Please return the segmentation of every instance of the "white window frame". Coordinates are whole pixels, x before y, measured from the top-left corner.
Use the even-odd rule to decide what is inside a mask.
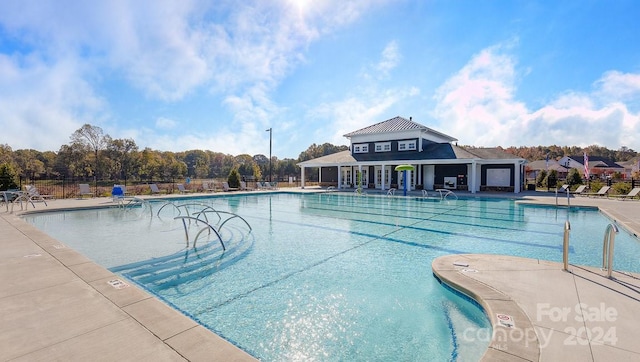
[[[368,144],[364,143],[366,144],[355,144],[353,145],[354,153],[367,153],[369,152],[368,148]]]
[[[409,140],[405,141],[398,141],[398,151],[415,151],[416,149],[416,140]]]
[[[390,152],[391,150],[391,142],[377,142],[379,143],[375,143],[375,152]]]

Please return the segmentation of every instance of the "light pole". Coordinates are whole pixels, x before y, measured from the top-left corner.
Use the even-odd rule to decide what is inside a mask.
[[[272,128],[265,130],[270,133],[270,142],[269,161],[269,182],[273,181],[272,180],[272,139]]]

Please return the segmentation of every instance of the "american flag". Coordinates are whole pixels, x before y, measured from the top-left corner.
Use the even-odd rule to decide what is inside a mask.
[[[588,164],[589,160],[588,156],[586,152],[584,152],[584,171],[585,179],[589,180],[589,166]]]

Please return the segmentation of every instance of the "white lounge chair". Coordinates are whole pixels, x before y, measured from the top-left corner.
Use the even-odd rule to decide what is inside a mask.
[[[637,188],[633,188],[628,194],[624,195],[611,195],[607,197],[620,198],[621,200],[625,200],[628,198],[632,198],[637,197],[640,193],[640,187],[635,187]]]
[[[40,193],[37,188],[33,185],[25,185],[25,190],[29,199],[32,201],[45,201],[45,199],[54,199],[53,195],[40,194]],[[45,204],[46,206],[46,201]]]
[[[84,195],[88,195],[92,197],[93,195],[93,193],[91,192],[89,184],[79,184],[79,194],[81,199],[82,199]]]
[[[571,192],[571,194],[578,195],[582,195],[584,194],[587,187],[586,185],[580,185],[575,191]]]
[[[602,186],[601,189],[594,193],[590,193],[582,194],[589,197],[593,196],[596,197],[601,197],[606,196],[611,187],[609,186]]]

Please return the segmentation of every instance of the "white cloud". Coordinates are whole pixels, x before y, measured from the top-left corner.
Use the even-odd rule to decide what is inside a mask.
[[[13,149],[29,148],[57,151],[61,145],[69,142],[70,135],[85,123],[100,125],[103,119],[96,114],[107,114],[103,107],[103,100],[94,94],[89,84],[78,76],[77,71],[81,66],[72,59],[63,59],[52,65],[46,63],[35,56],[22,57],[17,55],[10,57],[0,54],[0,125],[3,130],[3,138]]]
[[[166,130],[170,130],[175,128],[176,127],[178,123],[174,120],[163,117],[160,117],[156,119],[156,123],[155,124],[158,129]]]
[[[569,91],[556,97],[538,110],[531,110],[522,102],[515,98],[517,74],[514,58],[498,46],[485,49],[476,55],[459,71],[438,88],[434,97],[437,103],[432,115],[439,121],[441,130],[459,139],[461,144],[482,146],[541,145],[572,145],[585,146],[596,144],[616,149],[622,146],[637,148],[640,134],[640,114],[629,111],[629,104],[623,101],[635,99],[631,95],[639,94],[640,75],[608,72],[595,82],[595,91],[587,93]]]
[[[310,111],[305,117],[312,122],[315,120],[330,120],[329,124],[325,124],[316,131],[316,138],[323,139],[327,142],[338,145],[348,144],[348,140],[343,135],[347,133],[370,125],[384,120],[384,117],[391,107],[408,98],[418,96],[420,93],[419,89],[412,87],[404,88],[381,90],[371,88],[364,92],[358,93],[344,100],[322,104]]]

